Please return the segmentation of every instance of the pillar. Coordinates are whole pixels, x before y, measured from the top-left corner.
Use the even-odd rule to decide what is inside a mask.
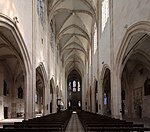
[[[32,79],[33,75],[32,77],[31,75],[27,73],[27,75],[25,77],[25,95],[24,93],[25,97],[25,106],[24,104],[25,108],[25,113],[24,118],[26,119],[30,119],[34,117],[35,115],[35,88],[36,90],[35,85],[33,88],[32,83]]]
[[[118,74],[117,76],[114,70],[111,74],[111,107],[112,117],[120,119],[122,118],[121,111],[121,80]]]

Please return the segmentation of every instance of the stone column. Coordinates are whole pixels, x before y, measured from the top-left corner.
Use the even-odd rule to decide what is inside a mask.
[[[25,106],[24,104],[25,108],[25,117],[23,118],[28,119],[30,119],[34,117],[34,114],[35,110],[34,112],[35,100],[34,102],[35,98],[35,92],[33,90],[32,80],[32,76],[28,73],[27,74],[25,77],[25,93],[24,91],[25,99]]]
[[[118,74],[117,76],[115,71],[114,70],[111,74],[111,109],[112,117],[121,119],[122,118],[121,111],[121,80]]]
[[[48,81],[47,84],[45,84],[44,96],[46,97],[42,98],[46,101],[43,102],[44,108],[43,106],[44,110],[44,113],[42,114],[46,115],[49,114],[49,110],[50,111],[48,106],[50,105],[49,102],[50,98],[49,100],[50,93],[48,85],[49,87],[50,85],[50,83]]]
[[[101,114],[103,114],[103,110],[104,112],[103,107],[103,89],[102,91],[103,87],[102,89],[103,79],[102,81],[100,77],[99,83],[98,87],[99,85],[98,96],[98,105],[99,103],[98,107],[99,111],[97,111]]]
[[[113,15],[113,0],[108,1],[110,2],[109,5],[110,24],[110,55],[111,71],[111,111],[112,117],[116,118],[120,118],[121,120],[121,111],[120,113],[121,109],[121,80],[119,74],[117,72],[116,68],[113,66],[115,65],[114,62],[115,61],[114,56],[114,31],[113,26],[114,28]]]
[[[52,108],[52,112],[54,113],[57,112],[57,94],[55,92],[53,95],[53,101],[52,106],[53,104]]]
[[[97,70],[98,76],[97,74],[98,82],[98,113],[102,114],[103,101],[102,96],[103,98],[102,93],[103,93],[102,90],[102,83],[103,83],[99,75],[100,75],[100,69],[99,71],[100,67],[100,60],[99,62],[100,58],[100,55],[99,57],[100,53],[99,52],[101,47],[100,44],[101,30],[101,16],[102,16],[101,12],[101,8],[102,4],[101,6],[101,0],[99,0],[98,3],[97,7],[98,11],[98,12],[97,16],[98,20],[97,24],[98,22],[97,27],[97,63],[98,61],[97,66]]]

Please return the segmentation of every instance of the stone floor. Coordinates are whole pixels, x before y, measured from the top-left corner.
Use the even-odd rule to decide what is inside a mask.
[[[22,122],[23,119],[2,119],[4,120],[0,120],[0,128],[3,128],[3,125],[12,124],[14,124],[14,122]]]
[[[70,120],[68,124],[65,132],[84,132],[84,128],[83,128],[81,123],[78,117],[76,112],[73,112],[73,113]]]

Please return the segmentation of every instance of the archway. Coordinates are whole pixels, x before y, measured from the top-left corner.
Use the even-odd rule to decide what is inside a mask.
[[[131,42],[130,42],[128,47],[127,48],[128,54],[126,51],[126,55],[124,59],[125,61],[125,65],[123,69],[122,77],[121,82],[122,90],[125,90],[125,99],[122,94],[122,98],[123,106],[122,113],[124,109],[124,113],[121,115],[131,118],[138,118],[149,117],[150,113],[148,109],[147,111],[147,106],[148,108],[150,99],[149,97],[150,93],[149,92],[149,83],[150,75],[149,77],[150,71],[150,58],[149,60],[150,54],[148,49],[150,49],[149,43],[150,41],[150,37],[148,34],[142,33],[138,33],[132,37]],[[132,40],[133,38],[136,42],[137,43],[133,43]],[[131,50],[132,48],[132,52]]]
[[[68,75],[67,84],[67,105],[68,109],[74,110],[81,109],[82,109],[82,84],[81,86],[82,82],[81,77],[77,71],[75,70],[74,70]]]
[[[9,118],[23,117],[27,118],[32,116],[32,112],[28,113],[31,109],[25,108],[28,103],[27,96],[26,98],[26,93],[28,93],[29,89],[29,83],[32,82],[28,79],[31,70],[31,66],[30,59],[23,40],[21,35],[18,29],[13,21],[9,18],[8,17],[1,14],[0,17],[0,83],[2,87],[1,86],[0,92],[0,96],[1,102],[0,100],[1,105],[0,112],[0,119]]]
[[[42,116],[44,113],[44,98],[45,94],[44,96],[45,90],[45,84],[43,75],[42,70],[40,66],[39,65],[36,69],[36,93],[35,97],[36,95],[35,104],[35,112],[36,116]]]
[[[104,77],[103,80],[102,89],[103,87],[103,113],[108,116],[112,115],[111,114],[111,89],[110,74],[110,70],[107,68],[105,71]]]
[[[139,112],[140,110],[142,114],[146,114],[144,105],[145,107],[146,105],[144,104],[148,101],[148,96],[143,95],[142,100],[144,99],[144,101],[142,103],[138,103],[140,101],[134,101],[137,102],[137,103],[133,103],[133,99],[132,97],[130,101],[128,99],[129,96],[137,95],[137,93],[141,93],[139,91],[142,91],[143,94],[144,81],[145,82],[147,78],[141,80],[140,81],[139,76],[135,77],[135,75],[138,75],[137,73],[144,75],[145,72],[142,71],[150,72],[149,71],[149,54],[150,52],[148,52],[149,47],[148,40],[146,41],[148,42],[144,41],[149,38],[148,37],[150,34],[150,23],[147,21],[141,21],[132,25],[127,29],[125,34],[122,40],[120,48],[119,47],[118,52],[116,55],[115,65],[116,75],[118,75],[119,76],[117,80],[116,86],[119,88],[118,91],[122,91],[119,89],[124,85],[125,81],[127,85],[125,86],[126,88],[124,89],[131,89],[126,91],[125,92],[125,97],[127,104],[124,104],[125,106],[125,116],[132,118],[133,117],[137,117],[135,113],[136,113],[134,109],[134,105],[132,104],[136,104],[135,106],[139,106],[137,104],[142,104],[142,111],[140,107],[139,108]],[[131,78],[132,79],[134,79],[132,81],[139,80],[138,83],[134,84],[136,82],[131,82]],[[121,100],[117,100],[119,101],[118,104],[119,104],[118,111],[120,108]],[[125,75],[127,74],[126,79],[123,76]],[[126,109],[128,106],[129,105],[130,106],[129,109]],[[121,79],[121,82],[119,78],[123,78],[125,79]],[[131,73],[131,69],[135,71],[133,71]],[[137,88],[137,84],[140,85]],[[138,95],[136,99],[140,97]],[[145,115],[142,115],[143,118]],[[141,90],[141,86],[142,86],[142,90]],[[129,79],[128,80],[128,81],[125,80]],[[146,101],[145,98],[146,98],[147,98]],[[122,89],[123,91],[123,86]],[[128,104],[130,104],[131,102],[131,105]],[[133,90],[134,88],[134,92]]]

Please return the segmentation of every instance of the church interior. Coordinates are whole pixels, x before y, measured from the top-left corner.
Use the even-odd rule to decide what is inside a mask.
[[[55,119],[55,117],[64,120],[65,124],[62,131],[71,132],[79,132],[91,130],[99,131],[102,127],[89,125],[89,127],[83,123],[93,118],[99,121],[100,115],[108,121],[109,118],[122,122],[124,121],[129,122],[141,123],[150,128],[150,43],[150,0],[0,0],[0,91],[0,125],[10,121],[7,125],[14,124],[14,122],[30,121],[39,118],[46,118],[50,117]],[[40,131],[48,131],[44,126]],[[49,130],[54,131],[50,127]],[[137,124],[136,128],[140,127]],[[150,129],[143,129],[146,131]]]

